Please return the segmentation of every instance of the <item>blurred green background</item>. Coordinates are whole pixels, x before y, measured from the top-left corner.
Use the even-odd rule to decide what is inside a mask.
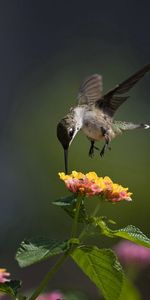
[[[68,193],[58,177],[58,172],[64,170],[63,151],[61,146],[56,137],[56,124],[68,111],[70,106],[74,105],[79,86],[83,79],[93,73],[99,73],[103,75],[104,85],[104,92],[110,89],[149,62],[150,44],[149,30],[150,26],[149,11],[150,5],[148,1],[128,1],[124,3],[119,1],[81,1],[38,1],[13,1],[9,0],[0,2],[1,42],[0,56],[1,66],[0,99],[1,109],[0,113],[1,137],[0,157],[1,163],[0,174],[1,194],[0,243],[1,267],[6,267],[11,273],[13,278],[21,278],[24,282],[24,290],[32,288],[36,286],[51,263],[45,263],[22,270],[17,265],[13,258],[19,244],[24,238],[45,234],[62,239],[68,237],[71,221],[68,216],[58,208],[51,205],[51,201]],[[112,142],[112,151],[108,151],[102,160],[96,152],[93,160],[88,157],[89,142],[83,134],[79,133],[71,146],[69,156],[69,170],[76,170],[84,172],[95,171],[101,176],[108,175],[115,181],[129,187],[133,194],[133,203],[121,203],[120,205],[102,204],[101,214],[115,220],[120,227],[133,224],[141,228],[150,237],[150,202],[149,191],[150,177],[149,173],[150,161],[150,131],[139,130],[125,133]],[[150,120],[150,73],[130,92],[130,98],[118,111],[115,119],[138,122],[146,122]],[[95,287],[84,276],[72,262],[68,261],[52,281],[48,288],[72,288],[85,291],[90,299],[96,299],[98,293]],[[149,289],[150,271],[145,271],[143,284],[139,278],[138,284],[146,300]],[[117,241],[103,239],[97,242],[98,245],[110,246]],[[88,206],[91,210],[96,204],[88,200]]]

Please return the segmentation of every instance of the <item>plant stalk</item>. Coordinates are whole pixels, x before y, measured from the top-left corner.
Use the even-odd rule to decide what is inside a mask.
[[[76,208],[76,212],[72,228],[71,234],[71,238],[76,238],[77,230],[78,220],[80,208],[81,202],[83,199],[82,197],[78,197],[77,200]]]
[[[47,285],[50,280],[57,271],[61,266],[64,262],[68,256],[68,253],[65,253],[56,263],[50,270],[46,275],[44,278],[41,282],[37,289],[35,290],[29,299],[30,300],[35,300],[37,298]]]
[[[90,224],[88,224],[81,232],[79,236],[79,240],[81,241],[82,239],[82,242],[84,238],[88,229]],[[100,208],[101,204],[99,203],[95,208],[91,217],[95,217],[97,214]]]
[[[63,256],[61,256],[59,260],[56,263],[50,270],[46,275],[42,281],[41,282],[37,289],[36,289],[28,300],[35,300],[45,288],[50,280],[57,271],[62,265],[66,259],[69,255],[71,251],[71,249],[66,252],[65,252]],[[71,233],[71,237],[72,239],[76,237],[77,231],[78,218],[80,209],[80,207],[82,199],[83,198],[79,197],[77,199],[76,212],[73,224]]]

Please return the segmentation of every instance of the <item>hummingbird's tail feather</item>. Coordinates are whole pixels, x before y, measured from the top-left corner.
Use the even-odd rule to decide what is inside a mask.
[[[145,129],[149,129],[150,127],[150,125],[148,124],[140,124],[143,125],[144,130]]]
[[[127,130],[131,130],[143,128],[144,129],[149,129],[150,127],[150,123],[148,124],[143,123],[137,124],[133,124],[135,123],[128,122],[114,121],[114,125],[119,129],[122,131]]]

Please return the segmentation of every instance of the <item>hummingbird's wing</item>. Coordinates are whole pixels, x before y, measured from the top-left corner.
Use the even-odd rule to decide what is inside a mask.
[[[104,109],[110,116],[113,116],[116,111],[119,107],[128,97],[129,96],[120,96],[120,95],[125,93],[133,87],[149,70],[150,72],[150,64],[147,65],[137,72],[121,83],[117,85],[116,86],[116,87],[103,96],[103,100],[97,101],[97,103],[99,107]]]
[[[85,79],[81,85],[79,91],[77,98],[78,102],[78,104],[82,105],[83,104],[87,104],[91,102],[96,102],[96,101],[101,99],[102,95],[102,76],[97,74],[95,74]]]

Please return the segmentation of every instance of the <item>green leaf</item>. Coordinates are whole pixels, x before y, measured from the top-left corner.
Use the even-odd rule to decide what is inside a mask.
[[[115,300],[119,299],[123,283],[123,272],[121,266],[112,250],[108,249],[100,249],[96,247],[92,246],[90,247],[82,246],[84,247],[76,248],[71,255],[74,260],[77,264],[83,271],[91,280],[101,291],[103,295],[106,300]]]
[[[150,248],[150,240],[146,235],[141,232],[139,228],[136,228],[136,227],[132,225],[128,225],[127,227],[114,231],[114,235],[131,241],[140,245],[142,245],[146,247]]]
[[[70,195],[72,196],[65,197],[60,199],[53,202],[51,203],[60,207],[72,218],[76,217],[75,216],[76,210],[77,197],[76,199],[75,195]],[[79,213],[78,222],[83,223],[88,223],[88,215],[87,215],[84,203],[84,201],[81,201],[80,209]]]
[[[100,218],[93,218],[93,222],[95,225],[100,227],[102,233],[107,236],[110,237],[121,237],[125,239],[129,240],[137,244],[150,248],[150,240],[146,235],[142,233],[140,229],[132,225],[129,225],[123,228],[117,230],[113,230],[108,227],[105,222],[104,219]]]
[[[34,238],[36,239],[27,240],[23,241],[20,246],[18,250],[16,255],[16,259],[20,267],[25,267],[39,262],[47,259],[53,256],[66,252],[69,248],[69,243],[66,239],[66,241],[59,242],[61,241],[52,240],[48,238]]]
[[[73,205],[72,204],[75,200],[76,202],[76,198],[74,194],[71,195],[66,197],[61,197],[61,198],[56,200],[52,202],[52,204],[62,207]]]
[[[125,279],[124,282],[123,288],[119,300],[142,300],[141,296],[139,292],[135,286],[134,286],[132,282],[127,279]]]
[[[17,280],[11,280],[11,281],[3,283],[0,283],[0,293],[6,294],[14,298],[15,298],[18,292],[18,291],[21,287],[21,282]]]

